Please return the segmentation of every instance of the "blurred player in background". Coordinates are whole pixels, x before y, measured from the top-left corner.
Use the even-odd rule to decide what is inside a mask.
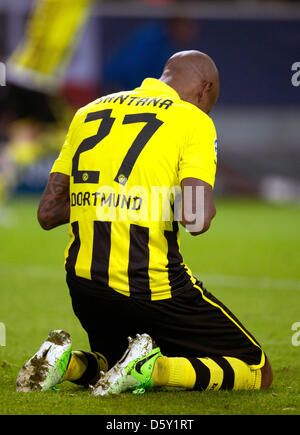
[[[90,12],[94,0],[38,0],[33,2],[32,10],[27,22],[23,38],[7,61],[7,86],[1,89],[0,108],[0,119],[2,142],[9,145],[0,147],[0,203],[16,181],[18,169],[23,166],[29,166],[42,156],[57,151],[57,143],[61,142],[65,126],[73,114],[73,109],[60,92],[65,71],[68,65]]]
[[[184,263],[179,248],[179,221],[193,236],[208,231],[216,212],[213,197],[217,157],[216,134],[214,125],[208,114],[217,101],[219,93],[219,73],[211,58],[197,51],[179,52],[169,59],[159,80],[147,77],[139,88],[102,97],[79,110],[72,121],[66,140],[55,163],[39,207],[38,216],[41,226],[47,230],[69,222],[71,240],[66,251],[66,272],[74,311],[89,336],[91,352],[71,352],[71,337],[62,330],[52,331],[38,352],[20,370],[17,382],[17,391],[46,390],[67,379],[82,385],[96,384],[93,390],[94,395],[118,394],[131,389],[140,394],[149,388],[165,386],[199,390],[250,390],[266,388],[272,383],[271,367],[261,346],[228,309],[204,288]],[[180,219],[175,216],[176,206],[174,196],[166,196],[165,203],[172,211],[167,220],[159,208],[158,220],[149,215],[149,206],[153,204],[152,189],[156,186],[170,190],[176,186],[182,193],[182,215]],[[126,351],[126,337],[144,331],[134,339],[129,338],[129,346]],[[203,205],[197,207],[201,190]]]

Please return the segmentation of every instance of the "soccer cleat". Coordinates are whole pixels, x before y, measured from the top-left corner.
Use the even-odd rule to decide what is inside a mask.
[[[128,338],[129,344],[128,348],[121,359],[107,372],[101,376],[95,387],[91,387],[93,395],[98,396],[98,395],[102,396],[122,393],[130,390],[134,393],[144,393],[147,388],[153,387],[153,381],[151,377],[155,361],[158,357],[162,355],[159,348],[155,344],[149,335],[145,334],[139,335],[138,333],[135,339]]]
[[[63,381],[65,376],[70,358],[72,346],[71,338],[69,334],[62,330],[49,331],[49,335],[36,354],[28,361],[23,365],[19,372],[16,383],[16,391],[20,392],[41,391],[47,391]]]

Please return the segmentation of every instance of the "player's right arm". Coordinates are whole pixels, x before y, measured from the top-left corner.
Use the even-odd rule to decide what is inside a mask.
[[[214,125],[211,119],[207,116],[203,114],[199,115],[194,119],[194,128],[187,136],[186,140],[182,147],[179,165],[179,180],[181,185],[182,199],[181,223],[191,235],[198,235],[204,233],[210,228],[211,222],[216,214],[216,210],[214,202],[213,193],[215,178],[217,158],[216,147],[216,133]]]
[[[38,213],[38,220],[42,228],[46,230],[49,230],[58,226],[69,222],[70,216],[70,206],[69,183],[69,176],[58,172],[51,173],[46,187],[39,204]]]

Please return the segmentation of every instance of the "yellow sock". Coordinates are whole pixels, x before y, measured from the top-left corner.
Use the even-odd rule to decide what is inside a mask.
[[[67,371],[64,379],[68,381],[75,381],[81,378],[85,371],[86,371],[88,363],[87,359],[83,353],[79,351],[72,351]]]
[[[189,389],[193,388],[194,384],[195,384],[196,374],[191,363],[187,359],[183,358],[176,357],[172,358],[164,357],[159,357],[156,361],[153,369],[152,378],[154,383],[154,387],[163,386],[168,386],[181,387]]]
[[[187,389],[191,389],[194,387],[196,379],[196,373],[192,365],[188,359],[179,357],[170,358],[169,365],[170,363],[170,374],[167,386],[182,387]]]
[[[171,359],[164,356],[160,357],[158,357],[155,362],[152,374],[153,384],[154,382],[154,387],[164,386],[167,385],[169,378],[170,369],[169,368],[169,360]]]
[[[236,358],[228,357],[223,357],[228,361],[232,368],[234,372],[234,383],[233,390],[249,390],[260,389],[261,383],[261,370],[259,369],[255,370],[251,370],[250,366],[240,360]]]
[[[261,370],[251,370],[250,366],[236,358],[229,357],[207,358],[159,357],[155,363],[152,376],[154,387],[165,386],[186,388],[186,389],[209,390],[229,389],[234,390],[247,390],[260,389],[261,383]]]
[[[259,369],[255,370],[251,370],[251,376],[252,380],[251,387],[248,389],[256,390],[261,388],[262,374],[261,370]]]
[[[93,355],[96,357],[98,365],[100,371],[102,371],[106,372],[108,369],[108,364],[107,360],[104,356],[98,352],[93,352]]]
[[[72,351],[71,356],[66,374],[64,380],[71,381],[76,381],[81,378],[87,370],[89,363],[86,353],[79,351]],[[89,359],[91,355],[96,360],[98,367],[98,371],[107,371],[108,365],[106,358],[98,352],[89,353]]]

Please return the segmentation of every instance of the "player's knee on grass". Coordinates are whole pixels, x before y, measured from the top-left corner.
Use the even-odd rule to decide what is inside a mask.
[[[262,376],[261,383],[261,389],[266,389],[270,387],[273,381],[273,375],[271,366],[267,358],[264,366],[262,367],[261,372]]]

